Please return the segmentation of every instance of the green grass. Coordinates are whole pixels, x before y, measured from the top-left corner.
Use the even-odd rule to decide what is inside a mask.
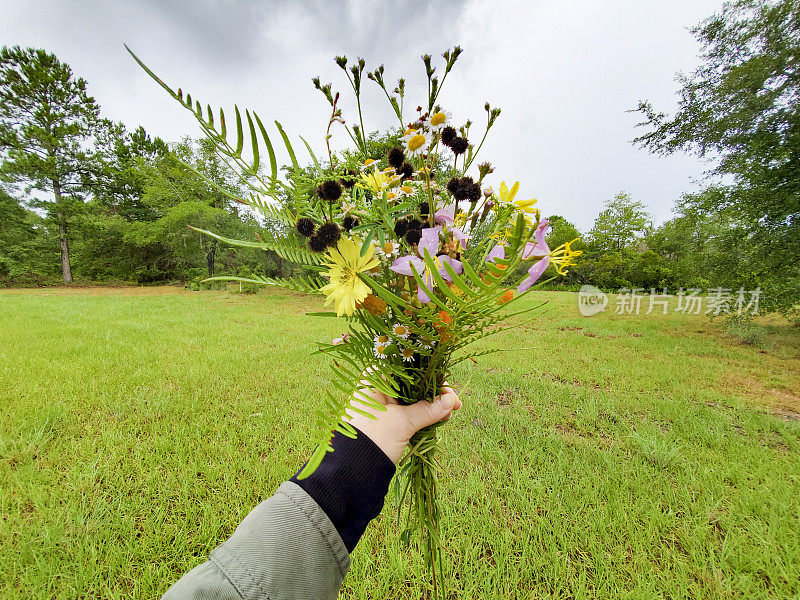
[[[452,377],[466,405],[443,431],[443,531],[453,598],[786,598],[800,595],[800,334],[780,324],[764,324],[760,349],[727,334],[720,323],[692,316],[579,316],[574,293],[545,293],[549,309],[538,321],[485,342],[513,350],[464,365]],[[242,518],[300,466],[311,449],[307,442],[312,410],[328,369],[323,357],[310,356],[315,340],[329,340],[343,331],[334,320],[306,318],[303,311],[319,307],[315,299],[271,289],[251,297],[210,291],[104,289],[0,292],[0,598],[154,598],[231,533]],[[419,552],[400,545],[391,494],[383,514],[373,522],[356,550],[343,590],[343,598],[415,599],[426,596],[427,582]]]

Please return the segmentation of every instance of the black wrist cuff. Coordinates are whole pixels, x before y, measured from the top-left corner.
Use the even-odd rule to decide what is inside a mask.
[[[331,442],[334,452],[329,452],[311,476],[298,481],[297,474],[290,479],[305,490],[325,512],[339,533],[348,551],[352,552],[370,521],[380,513],[392,477],[395,471],[395,466],[382,450],[367,436],[359,431],[357,437],[353,439],[336,432]]]

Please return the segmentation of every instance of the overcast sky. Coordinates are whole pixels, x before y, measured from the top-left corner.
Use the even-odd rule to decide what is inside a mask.
[[[279,120],[295,141],[300,134],[321,154],[330,107],[310,81],[317,74],[343,92],[346,120],[355,117],[345,77],[332,60],[336,54],[366,58],[368,70],[384,63],[388,82],[406,76],[408,107],[424,103],[425,74],[419,56],[427,51],[436,57],[458,43],[464,50],[439,99],[458,121],[483,122],[485,100],[503,110],[481,153],[481,160],[490,160],[497,168],[488,183],[497,187],[501,180],[521,182],[520,196],[537,197],[544,214],[562,214],[587,231],[604,202],[622,189],[647,205],[657,224],[670,218],[672,207],[683,192],[694,190],[708,165],[691,156],[657,157],[631,145],[639,115],[625,112],[645,98],[659,110],[670,112],[675,108],[675,72],[695,69],[699,47],[688,28],[720,9],[720,0],[629,0],[625,1],[457,0],[426,2],[419,0],[249,0],[140,0],[136,1],[0,0],[0,43],[41,47],[53,52],[86,79],[105,116],[170,140],[200,133],[192,117],[150,80],[124,51],[124,41],[173,88],[181,87],[205,104],[255,108],[264,121]],[[364,95],[366,129],[373,130],[393,125],[393,115],[378,87],[367,80]],[[350,139],[339,129],[334,140],[342,147]]]

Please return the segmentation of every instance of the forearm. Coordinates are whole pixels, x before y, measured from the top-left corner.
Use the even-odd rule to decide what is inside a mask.
[[[335,598],[349,566],[349,556],[370,520],[380,513],[395,466],[368,437],[361,434],[354,440],[337,434],[331,442],[336,451],[327,455],[313,475],[299,482],[294,476],[291,481],[283,483],[276,494],[263,502],[248,515],[232,536],[212,553],[209,560],[188,573],[166,593],[165,600],[210,598],[219,599],[260,598],[295,600]]]

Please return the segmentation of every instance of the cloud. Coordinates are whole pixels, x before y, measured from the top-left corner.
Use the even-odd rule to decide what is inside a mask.
[[[460,43],[465,49],[440,98],[457,120],[473,119],[472,138],[481,135],[485,100],[504,110],[480,154],[498,167],[491,183],[520,180],[522,195],[537,197],[544,212],[564,215],[586,231],[606,200],[622,189],[645,203],[659,222],[669,218],[672,205],[682,192],[692,189],[705,166],[692,156],[655,157],[631,145],[638,116],[625,112],[646,97],[661,111],[675,108],[675,71],[690,71],[696,64],[697,45],[687,28],[719,9],[721,0],[678,0],[658,4],[613,0],[601,3],[585,0],[563,3],[523,0],[370,1],[282,0],[197,0],[182,2],[147,1],[121,4],[93,0],[76,3],[42,0],[32,3],[6,3],[0,6],[0,34],[6,43],[43,47],[55,53],[88,82],[105,115],[171,140],[200,133],[190,114],[171,101],[138,68],[121,47],[125,41],[165,80],[213,106],[256,108],[265,121],[280,120],[293,138],[302,134],[317,152],[323,152],[329,107],[310,82],[317,75],[343,93],[342,106],[349,121],[356,117],[345,74],[332,62],[335,55],[366,58],[369,69],[385,63],[387,81],[407,77],[407,109],[423,103],[425,80],[419,56],[428,51],[437,58],[444,49]],[[396,122],[383,94],[367,80],[362,101],[368,130],[390,127]],[[342,147],[349,138],[339,129],[333,145]]]

